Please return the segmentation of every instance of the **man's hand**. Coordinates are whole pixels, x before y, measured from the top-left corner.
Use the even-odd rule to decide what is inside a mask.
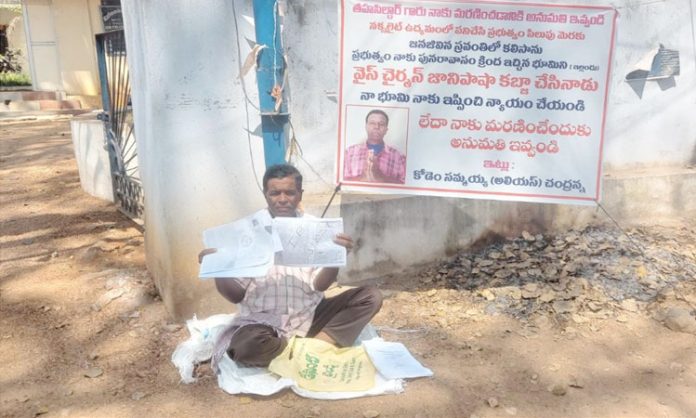
[[[371,182],[375,182],[378,177],[375,174],[375,169],[378,173],[380,171],[377,169],[376,158],[373,150],[369,149],[367,157],[365,174],[366,178],[366,181]]]
[[[198,260],[199,264],[202,263],[203,257],[205,257],[207,255],[217,252],[217,249],[215,248],[208,248],[201,251],[198,256]]]
[[[354,245],[352,238],[348,235],[343,233],[339,233],[334,237],[333,241],[334,243],[343,247],[346,248],[347,252],[351,251]]]
[[[377,156],[375,155],[373,150],[368,150],[368,152],[364,167],[364,171],[360,176],[354,177],[346,177],[345,180],[354,180],[364,182],[379,182],[381,178],[381,173],[378,168],[377,160]]]
[[[366,181],[371,182],[386,183],[390,183],[394,182],[380,170],[378,162],[378,156],[374,154],[373,150],[369,150],[368,155],[366,167],[366,171],[364,176]]]

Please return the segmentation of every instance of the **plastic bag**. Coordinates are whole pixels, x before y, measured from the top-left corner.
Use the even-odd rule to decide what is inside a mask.
[[[299,387],[309,390],[327,392],[366,391],[374,387],[376,371],[365,350],[362,346],[338,348],[327,342],[318,339],[293,337],[283,352],[270,363],[269,370],[285,378],[289,378],[295,381]]]
[[[218,336],[231,322],[235,316],[234,314],[218,314],[203,320],[198,320],[196,316],[186,322],[187,327],[191,336],[188,340],[178,345],[172,355],[171,360],[179,371],[183,383],[192,383],[197,380],[193,375],[195,366],[200,363],[209,360],[213,352],[214,344]]]

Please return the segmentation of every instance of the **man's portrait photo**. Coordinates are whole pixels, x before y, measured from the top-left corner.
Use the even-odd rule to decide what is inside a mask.
[[[346,125],[346,146],[344,154],[343,169],[343,181],[354,181],[379,183],[405,184],[406,158],[405,154],[408,126],[408,108],[372,108],[360,106],[349,106],[347,110]]]

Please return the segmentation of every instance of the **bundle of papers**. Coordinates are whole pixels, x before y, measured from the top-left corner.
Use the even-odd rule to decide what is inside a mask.
[[[226,277],[263,277],[274,264],[297,267],[337,267],[346,265],[346,249],[334,243],[333,239],[337,233],[343,232],[342,218],[326,219],[304,217],[294,218],[280,217],[272,219],[267,212],[261,211],[235,222],[204,230],[203,241],[206,248],[215,248],[217,251],[204,257],[201,264],[199,278]]]
[[[433,372],[429,369],[423,366],[414,358],[403,344],[396,342],[387,342],[379,338],[375,338],[363,342],[362,344],[375,367],[384,378],[391,379],[395,379],[425,377],[433,376]]]

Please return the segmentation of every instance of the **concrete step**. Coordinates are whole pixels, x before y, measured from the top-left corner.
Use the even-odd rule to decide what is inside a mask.
[[[21,101],[44,100],[58,100],[59,98],[57,93],[53,91],[39,91],[19,90],[14,91],[0,91],[0,102],[4,103],[8,101]]]
[[[52,110],[75,109],[81,109],[81,104],[79,100],[39,100],[41,110]]]
[[[19,112],[26,111],[36,111],[40,110],[40,102],[36,101],[10,101],[8,104],[7,101],[0,106],[0,111],[21,111]]]
[[[28,101],[11,101],[8,103],[0,103],[0,112],[20,112],[46,110],[73,110],[82,108],[81,104],[79,100],[30,100]]]
[[[60,120],[65,119],[71,119],[74,115],[79,115],[90,112],[89,110],[83,109],[52,110],[32,111],[19,111],[5,112],[0,110],[0,125],[8,123],[18,123],[30,121]]]
[[[58,93],[51,91],[52,92],[44,91],[29,91],[25,92],[22,92],[22,101],[45,100],[58,100],[59,98]]]

